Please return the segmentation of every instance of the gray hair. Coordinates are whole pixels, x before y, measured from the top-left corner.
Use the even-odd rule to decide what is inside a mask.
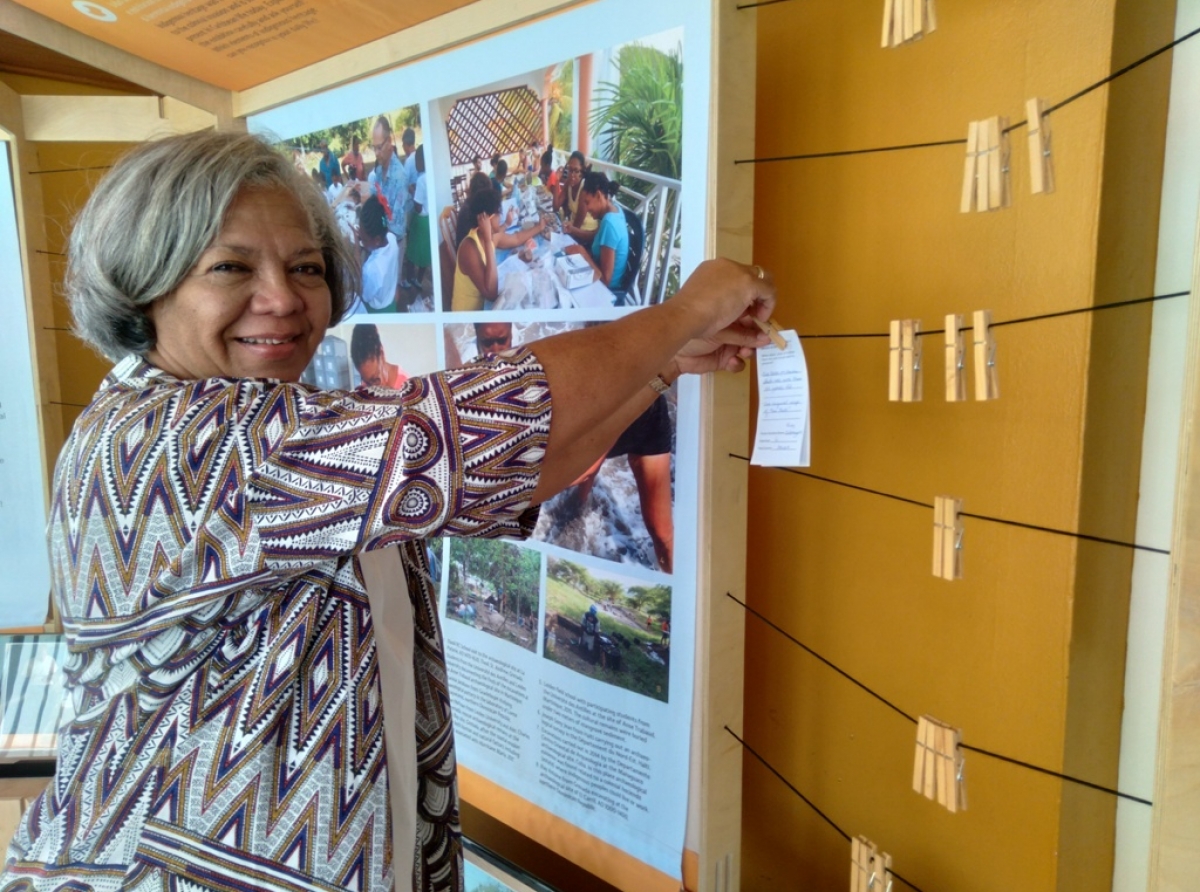
[[[155,301],[174,291],[217,237],[229,207],[243,188],[284,188],[293,194],[307,215],[313,235],[322,251],[331,298],[331,326],[341,319],[352,296],[360,290],[361,271],[355,251],[341,233],[326,200],[280,151],[258,136],[224,132],[203,132],[171,137],[141,145],[122,157],[97,186],[76,221],[69,242],[65,289],[72,312],[76,334],[113,361],[129,354],[144,354],[155,347],[154,325],[145,310]]]

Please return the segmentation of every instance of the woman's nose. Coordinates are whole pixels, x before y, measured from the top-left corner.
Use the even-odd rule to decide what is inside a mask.
[[[254,297],[254,307],[259,312],[281,315],[288,315],[303,309],[304,300],[284,270],[264,272],[259,277]]]

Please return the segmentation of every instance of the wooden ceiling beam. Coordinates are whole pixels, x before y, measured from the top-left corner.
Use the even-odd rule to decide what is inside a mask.
[[[222,129],[234,126],[232,92],[169,69],[85,35],[10,0],[0,0],[0,29],[144,87],[160,95],[174,98],[214,115]]]
[[[584,5],[593,0],[478,0],[468,6],[443,14],[427,21],[234,94],[233,114],[241,118],[383,71],[388,70],[568,9]]]

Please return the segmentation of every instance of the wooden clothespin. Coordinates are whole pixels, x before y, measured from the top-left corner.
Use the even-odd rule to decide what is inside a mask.
[[[768,322],[764,322],[756,317],[752,317],[754,321],[763,333],[767,334],[774,345],[780,349],[786,349],[787,343],[783,337],[777,322],[772,318]]]
[[[860,836],[852,840],[852,859],[850,892],[888,892],[892,883],[892,859],[889,854],[879,852],[878,848],[867,838]]]
[[[991,329],[991,310],[980,310],[973,313],[973,333],[975,400],[980,401],[999,399],[998,374],[996,364],[996,347],[993,333]]]
[[[1007,131],[1009,119],[1002,117],[994,117],[969,123],[963,188],[960,204],[960,212],[997,210],[1011,205],[1009,143]]]
[[[896,47],[920,38],[936,29],[936,15],[934,0],[885,0],[885,4],[881,45],[885,48]]]
[[[965,342],[963,331],[963,316],[956,314],[948,314],[945,318],[945,393],[947,402],[966,401]]]
[[[1031,193],[1035,194],[1052,193],[1055,187],[1051,149],[1051,134],[1045,110],[1045,101],[1039,98],[1031,98],[1026,102]]]
[[[961,500],[945,496],[937,496],[934,501],[934,524],[933,575],[938,578],[952,581],[962,578],[962,549],[963,527],[960,515],[962,504]]]
[[[952,812],[964,811],[967,807],[964,774],[965,764],[961,746],[961,731],[929,716],[922,716],[918,721],[917,739],[913,783],[914,790],[923,796],[937,802]]]
[[[893,320],[889,327],[889,401],[914,402],[921,400],[923,391],[921,369],[922,354],[920,336],[921,320]]]

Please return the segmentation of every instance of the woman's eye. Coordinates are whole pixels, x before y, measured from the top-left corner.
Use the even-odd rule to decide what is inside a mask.
[[[213,272],[222,273],[242,273],[246,271],[245,265],[234,261],[224,261],[214,264],[211,268]]]
[[[302,275],[309,276],[324,277],[325,272],[324,267],[319,264],[304,264],[296,267],[295,271]]]

